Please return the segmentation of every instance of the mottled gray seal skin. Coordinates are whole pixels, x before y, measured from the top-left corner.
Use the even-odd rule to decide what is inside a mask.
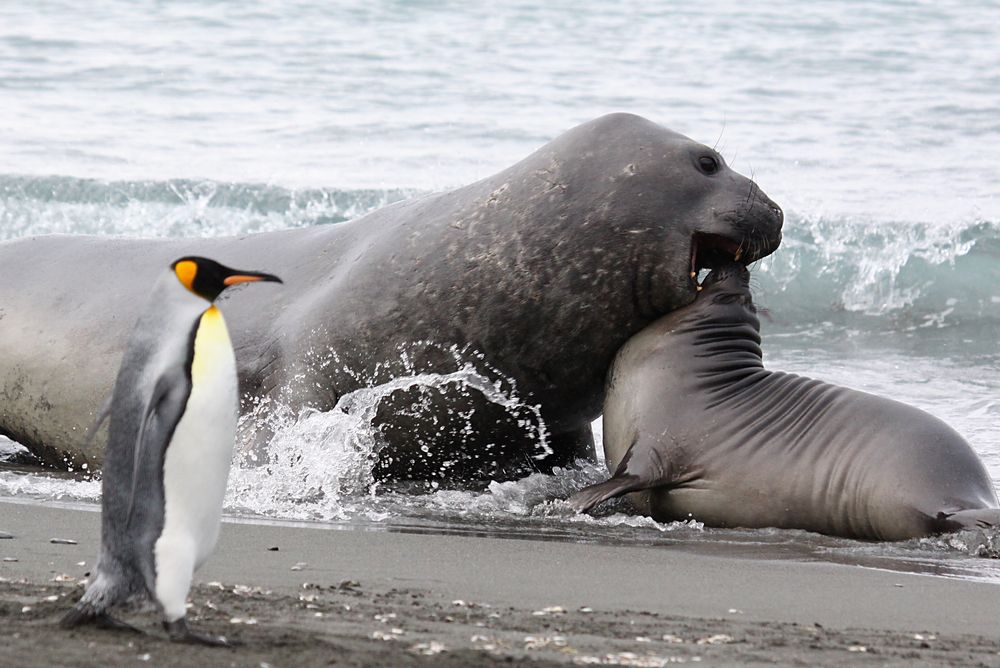
[[[307,405],[328,411],[344,393],[418,371],[451,372],[470,362],[479,369],[493,367],[496,379],[528,404],[540,406],[553,455],[541,460],[537,439],[519,421],[472,390],[398,392],[380,405],[377,423],[385,443],[379,452],[378,475],[406,478],[503,478],[593,453],[590,423],[601,411],[605,373],[621,344],[655,319],[694,300],[696,286],[690,271],[729,256],[749,263],[772,252],[781,240],[782,212],[753,182],[728,168],[715,150],[632,114],[611,114],[574,128],[506,170],[469,186],[389,206],[348,223],[229,238],[149,240],[62,236],[29,238],[0,245],[0,429],[48,461],[100,462],[100,452],[84,445],[82,436],[111,386],[125,340],[154,269],[183,254],[207,255],[232,266],[268,266],[285,280],[288,289],[248,298],[238,289],[224,299],[223,309],[238,326],[232,332],[245,408],[256,398],[274,397],[295,408]]]
[[[604,500],[627,492],[640,511],[660,521],[694,519],[715,527],[779,527],[863,539],[898,540],[1000,523],[997,497],[987,471],[969,444],[944,422],[920,410],[895,401],[792,374],[769,371],[763,368],[758,323],[745,266],[729,265],[712,271],[694,303],[662,318],[631,339],[618,354],[609,375],[604,414],[604,449],[612,479],[583,489],[569,499],[578,510],[587,510]]]

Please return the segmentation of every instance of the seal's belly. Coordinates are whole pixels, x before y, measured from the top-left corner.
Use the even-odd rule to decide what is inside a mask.
[[[709,526],[758,528],[769,527],[807,530],[831,535],[882,540],[896,540],[938,532],[939,513],[949,514],[962,509],[996,507],[997,503],[988,475],[969,445],[942,422],[915,409],[851,391],[840,397],[842,403],[829,407],[797,432],[780,419],[756,433],[740,424],[731,441],[724,440],[684,454],[695,459],[699,476],[678,486],[650,490],[646,509],[657,521],[697,520]]]
[[[806,499],[798,499],[787,493],[737,487],[729,488],[694,487],[651,492],[649,496],[649,513],[657,521],[667,522],[693,519],[712,527],[775,528],[802,529],[828,534],[861,535],[860,531],[852,530],[847,519],[851,514],[832,507],[820,507]]]

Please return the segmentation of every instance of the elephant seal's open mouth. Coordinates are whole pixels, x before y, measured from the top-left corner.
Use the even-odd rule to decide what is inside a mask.
[[[712,270],[727,264],[735,262],[745,265],[769,253],[752,252],[751,243],[747,240],[737,241],[717,234],[701,233],[695,233],[692,237],[690,255],[690,276],[693,288],[699,291],[703,288],[698,281],[699,270],[706,269]]]

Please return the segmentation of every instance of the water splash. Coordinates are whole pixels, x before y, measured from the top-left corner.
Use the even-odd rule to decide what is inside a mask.
[[[318,520],[345,519],[360,512],[371,518],[382,513],[370,513],[377,504],[360,502],[365,497],[374,497],[378,486],[372,474],[373,464],[382,444],[379,433],[374,424],[380,401],[396,392],[416,388],[439,389],[455,385],[480,393],[484,398],[506,409],[513,415],[526,411],[535,419],[519,421],[536,437],[539,458],[552,453],[539,407],[525,404],[512,391],[505,391],[500,381],[491,381],[468,362],[456,371],[447,374],[425,373],[397,377],[386,383],[360,389],[344,395],[331,411],[304,410],[297,414],[289,408],[267,398],[241,419],[240,432],[251,441],[255,432],[273,433],[265,449],[246,447],[237,453],[227,495],[227,504],[231,508],[272,517]]]
[[[20,444],[4,436],[0,435],[0,462],[6,462],[11,461],[23,456],[29,451]]]
[[[923,547],[933,550],[954,550],[975,557],[987,559],[1000,559],[1000,526],[988,528],[965,530],[951,534],[919,539],[918,544]]]
[[[378,404],[381,399],[397,391],[417,388],[440,389],[450,385],[457,385],[466,391],[473,390],[489,401],[503,408],[517,419],[517,424],[530,436],[536,451],[531,457],[539,461],[554,453],[548,441],[548,432],[541,414],[541,406],[527,404],[518,396],[515,382],[511,379],[491,380],[469,362],[464,362],[457,371],[448,374],[426,373],[398,377],[387,383],[374,387],[362,389],[344,396],[337,405],[347,412],[361,412],[369,422],[374,419]],[[466,353],[454,346],[450,348],[457,364]],[[413,367],[408,357],[404,355],[404,364],[412,372]],[[489,372],[494,375],[500,374],[495,368],[488,366]],[[466,436],[471,435],[471,424],[463,431]],[[485,365],[485,358],[480,354],[477,361]],[[421,342],[416,345],[428,345],[428,342]]]
[[[606,480],[609,474],[603,464],[578,459],[572,467],[555,467],[551,474],[535,473],[516,481],[492,482],[483,491],[453,490],[439,490],[420,497],[421,513],[447,519],[452,522],[479,523],[486,522],[499,523],[510,528],[528,528],[550,534],[559,533],[574,534],[580,537],[603,535],[603,530],[618,527],[653,530],[662,533],[684,530],[699,532],[705,527],[697,521],[660,523],[648,517],[635,515],[626,499],[618,499],[605,503],[593,514],[578,514],[564,499],[583,487]],[[599,534],[590,533],[599,529]]]
[[[526,413],[532,417],[523,424],[536,438],[539,457],[552,453],[539,407],[525,404],[517,395],[512,382],[491,379],[468,361],[452,373],[414,373],[344,395],[333,410],[323,412],[310,409],[298,413],[268,398],[241,419],[241,431],[251,442],[256,431],[271,434],[265,448],[246,447],[236,454],[226,499],[228,511],[280,519],[324,521],[351,520],[406,522],[411,521],[442,527],[473,526],[495,530],[529,530],[558,535],[576,534],[622,527],[661,533],[681,530],[702,531],[697,522],[663,523],[632,514],[624,501],[606,504],[597,516],[578,514],[562,500],[581,487],[604,480],[608,474],[602,463],[578,460],[572,468],[555,468],[551,474],[535,473],[517,481],[489,482],[484,489],[467,490],[439,489],[437,483],[430,483],[428,493],[416,494],[381,488],[372,475],[373,461],[381,446],[378,429],[373,424],[381,401],[398,391],[416,388],[438,389],[457,385],[476,392],[515,415]],[[339,364],[336,354],[313,358],[314,363]],[[410,355],[401,354],[402,363],[413,372]],[[456,361],[464,353],[452,348]]]

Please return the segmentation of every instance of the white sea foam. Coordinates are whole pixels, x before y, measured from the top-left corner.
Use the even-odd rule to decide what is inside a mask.
[[[58,176],[8,176],[0,176],[0,240],[43,234],[80,234],[146,237],[204,237],[231,236],[299,227],[342,222],[415,194],[411,191],[391,189],[341,191],[334,189],[288,189],[272,185],[225,183],[205,179],[195,180],[176,179],[167,181],[107,182]]]
[[[332,410],[323,412],[310,409],[297,412],[270,400],[261,401],[252,412],[242,418],[240,431],[249,441],[262,430],[271,434],[266,448],[245,447],[238,453],[230,481],[227,503],[232,507],[263,515],[299,519],[343,519],[366,508],[359,499],[375,493],[377,485],[372,475],[372,467],[381,443],[373,423],[381,400],[400,390],[457,386],[475,393],[518,416],[526,431],[534,435],[539,457],[551,453],[539,407],[524,404],[512,390],[503,390],[504,384],[482,375],[468,362],[456,371],[447,374],[425,373],[398,377],[386,383],[360,389],[344,395]]]
[[[4,436],[0,435],[0,462],[9,460],[18,455],[25,453],[26,449],[20,444],[15,442]]]
[[[99,502],[101,492],[101,482],[97,478],[84,480],[53,476],[0,470],[0,497],[19,497],[41,501],[58,501],[63,500],[89,502]]]

